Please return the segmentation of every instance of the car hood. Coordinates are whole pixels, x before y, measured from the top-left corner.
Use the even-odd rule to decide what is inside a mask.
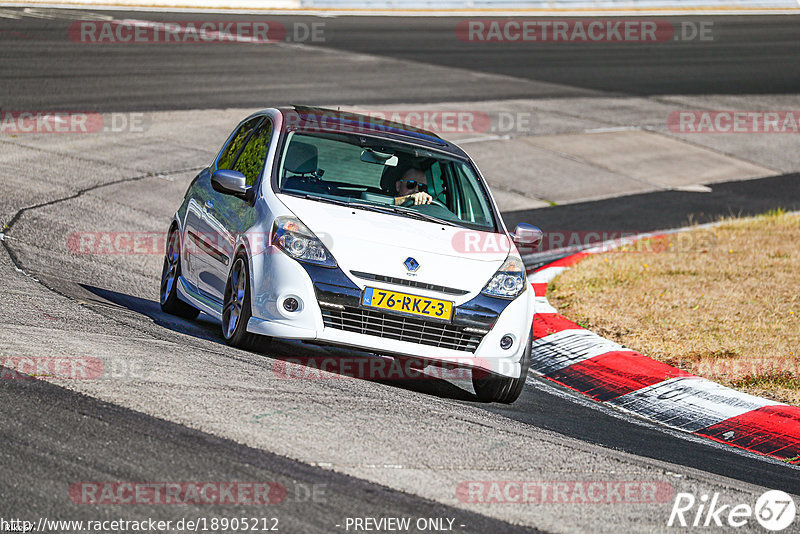
[[[509,248],[514,249],[507,235],[472,230],[394,215],[337,205],[280,194],[279,199],[313,232],[319,237],[330,251],[345,274],[361,287],[365,286],[365,280],[355,277],[351,271],[411,280],[463,290],[473,294],[479,292],[508,256]],[[407,258],[413,258],[420,266],[411,272],[405,265]]]

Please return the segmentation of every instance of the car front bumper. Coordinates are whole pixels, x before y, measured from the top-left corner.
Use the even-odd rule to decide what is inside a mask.
[[[253,257],[252,316],[247,326],[249,332],[277,338],[305,340],[393,356],[403,356],[455,365],[461,367],[482,369],[501,376],[516,377],[520,376],[520,362],[529,338],[533,314],[534,298],[531,287],[511,302],[478,295],[456,306],[452,321],[448,324],[425,321],[418,318],[408,318],[389,312],[384,313],[359,305],[362,289],[340,270],[298,263],[281,252]],[[398,327],[386,327],[382,331],[380,325],[387,322],[396,325],[415,324],[413,335],[406,334]],[[299,300],[300,306],[296,311],[288,312],[281,304],[289,297]],[[393,290],[410,291],[406,288],[375,282],[369,286]],[[513,336],[512,346],[505,350],[500,347],[500,339],[505,335]]]

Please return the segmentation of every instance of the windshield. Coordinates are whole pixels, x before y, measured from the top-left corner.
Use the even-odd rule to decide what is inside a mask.
[[[343,202],[362,209],[373,209],[406,217],[423,219],[488,231],[496,230],[495,219],[487,193],[472,167],[466,162],[418,147],[364,136],[344,134],[304,133],[292,132],[282,154],[278,185],[281,192],[336,202]],[[413,193],[426,192],[431,203],[414,205]]]

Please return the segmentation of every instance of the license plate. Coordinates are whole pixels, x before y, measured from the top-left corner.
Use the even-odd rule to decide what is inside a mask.
[[[451,302],[381,289],[366,287],[362,299],[362,305],[403,313],[446,320],[450,320],[452,315],[453,303]]]

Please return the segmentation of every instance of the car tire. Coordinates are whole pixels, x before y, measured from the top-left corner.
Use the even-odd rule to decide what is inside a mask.
[[[251,303],[249,269],[247,256],[241,253],[236,256],[226,284],[224,296],[222,316],[222,333],[227,344],[241,349],[250,350],[262,348],[270,344],[271,338],[247,332],[247,324],[251,316]]]
[[[478,398],[484,402],[496,402],[510,404],[517,400],[523,390],[531,363],[533,337],[531,332],[528,339],[527,346],[520,362],[520,376],[515,378],[496,375],[481,369],[473,369],[472,376],[473,387]]]
[[[180,235],[177,227],[173,225],[168,234],[164,262],[162,270],[160,289],[160,305],[163,312],[188,319],[193,319],[197,317],[200,311],[179,298],[177,294],[177,287],[181,272],[180,241]]]

